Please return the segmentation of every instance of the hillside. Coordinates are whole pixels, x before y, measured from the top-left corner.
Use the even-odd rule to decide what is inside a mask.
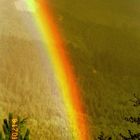
[[[97,135],[102,129],[107,134],[111,134],[115,137],[118,132],[126,133],[126,130],[131,127],[133,130],[137,131],[137,126],[131,126],[124,121],[123,120],[124,117],[133,113],[135,115],[139,113],[132,108],[131,109],[131,104],[128,99],[132,99],[133,93],[140,94],[140,52],[140,2],[136,0],[126,0],[122,1],[120,0],[116,1],[110,0],[105,1],[97,0],[66,0],[68,1],[62,0],[52,0],[50,2],[56,11],[57,16],[56,17],[57,21],[62,28],[59,29],[63,32],[67,44],[67,48],[76,72],[80,87],[81,87],[84,101],[85,102],[91,129],[90,129],[92,134],[96,132]]]

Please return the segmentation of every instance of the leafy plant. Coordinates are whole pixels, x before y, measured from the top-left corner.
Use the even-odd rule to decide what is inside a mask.
[[[140,140],[140,133],[135,133],[130,130],[128,130],[128,136],[126,136],[121,133],[120,132],[119,136],[121,139],[122,140]],[[140,116],[136,117],[130,116],[131,117],[127,117],[123,118],[125,119],[125,121],[132,123],[136,123],[134,124],[140,125]],[[140,98],[138,98],[134,93],[134,98],[136,99],[130,100],[130,101],[134,103],[133,106],[135,107],[139,107],[140,105]],[[110,136],[105,136],[103,132],[100,132],[102,133],[98,136],[98,140],[112,140],[112,137]]]
[[[3,122],[3,129],[4,137],[1,131],[0,134],[0,140],[9,140],[11,135],[12,130],[12,126],[11,121],[13,117],[13,114],[11,113],[9,113],[8,119],[4,119]],[[23,129],[25,129],[25,125],[27,118],[21,119],[23,118],[18,117],[18,126],[19,130],[18,135],[19,135],[18,140],[29,140],[30,130],[28,129],[27,128],[25,134],[22,134]]]
[[[129,136],[124,136],[124,135],[120,133],[121,138],[125,140],[140,140],[140,133],[134,133],[130,130],[128,130],[128,132]],[[131,123],[137,123],[135,124],[140,125],[140,116],[136,117],[131,116],[129,117],[125,117],[125,120]],[[134,98],[136,99],[132,100],[129,100],[134,103],[133,106],[135,107],[139,107],[140,105],[140,98],[138,97],[134,94]]]
[[[105,136],[103,132],[100,132],[102,133],[98,136],[98,140],[111,140],[113,139],[109,136]]]
[[[121,134],[119,135],[123,138],[121,139],[128,140],[140,140],[140,133],[134,133],[130,130],[128,130],[129,136],[125,136]]]
[[[140,98],[138,97],[134,94],[134,100],[129,100],[135,104],[132,105],[136,107],[140,106]]]

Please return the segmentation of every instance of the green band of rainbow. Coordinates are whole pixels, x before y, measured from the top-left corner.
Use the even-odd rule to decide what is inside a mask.
[[[53,20],[52,11],[51,13],[49,7],[46,2],[47,1],[42,0],[38,0],[36,3],[32,0],[27,0],[27,4],[29,8],[33,8],[37,7],[36,11],[33,15],[34,18],[37,26],[42,36],[42,41],[43,41],[46,54],[50,58],[52,66],[53,66],[53,70],[57,83],[58,86],[60,90],[60,96],[62,97],[66,109],[65,110],[68,116],[69,116],[68,120],[70,121],[71,126],[74,136],[74,140],[87,140],[89,139],[88,126],[86,120],[85,114],[82,103],[81,104],[80,94],[78,86],[76,82],[75,76],[73,72],[72,67],[66,54],[64,47],[65,46],[60,35],[57,30],[58,29],[55,23]]]

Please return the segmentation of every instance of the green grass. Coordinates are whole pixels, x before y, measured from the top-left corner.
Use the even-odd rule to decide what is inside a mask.
[[[30,139],[37,140],[47,140],[45,139],[54,140],[69,140],[73,139],[72,133],[69,131],[69,127],[68,122],[64,113],[62,102],[60,98],[59,98],[57,94],[54,96],[51,91],[56,89],[50,89],[48,75],[46,75],[46,63],[43,62],[44,65],[42,65],[42,56],[46,61],[46,56],[40,48],[35,47],[33,41],[26,40],[11,36],[3,36],[3,38],[0,38],[0,67],[1,65],[0,72],[0,132],[2,129],[2,123],[4,118],[6,118],[9,112],[13,112],[14,115],[28,117],[27,126],[30,130]]]
[[[67,48],[69,52],[70,57],[75,68],[76,73],[79,84],[81,88],[89,118],[90,126],[91,133],[97,135],[102,129],[107,134],[112,134],[115,139],[120,139],[114,136],[120,132],[127,133],[127,128],[132,128],[133,130],[138,131],[137,126],[129,124],[123,121],[124,116],[134,114],[138,114],[138,111],[133,109],[129,100],[133,97],[133,93],[140,95],[140,25],[140,12],[139,14],[140,6],[140,2],[135,0],[134,1],[128,0],[120,1],[106,0],[108,1],[88,0],[89,1],[83,0],[66,0],[68,1],[62,0],[53,0],[52,4],[55,10],[56,10],[58,22],[62,28],[60,29],[63,33],[67,44]]]
[[[60,0],[51,0],[49,1],[56,11],[56,20],[61,27],[60,30],[64,35],[70,57],[75,69],[77,79],[81,88],[83,98],[87,112],[92,138],[96,135],[100,134],[100,131],[104,131],[106,135],[112,134],[114,139],[119,139],[114,136],[119,133],[127,134],[127,129],[130,128],[133,130],[138,131],[138,127],[123,120],[124,117],[132,114],[136,117],[139,112],[138,110],[133,108],[131,104],[128,100],[132,98],[134,92],[140,94],[140,35],[140,2],[137,0],[116,0],[118,1],[110,0]],[[25,39],[26,37],[26,33],[20,32],[24,30],[21,26],[21,23],[13,8],[11,10],[12,4],[11,2],[8,7],[2,6],[1,20],[7,19],[2,25],[3,36],[0,36],[0,119],[0,123],[6,117],[8,112],[13,112],[21,116],[29,117],[28,125],[31,132],[31,139],[44,140],[48,139],[51,140],[72,140],[72,137],[69,131],[66,119],[63,115],[64,111],[62,105],[58,106],[57,102],[62,103],[58,96],[54,99],[49,90],[48,76],[46,76],[46,67],[41,65],[42,59],[39,55],[40,53],[45,59],[45,57],[41,50],[35,48],[33,42]],[[11,32],[21,37],[21,39],[12,36]],[[6,6],[7,2],[2,1]]]

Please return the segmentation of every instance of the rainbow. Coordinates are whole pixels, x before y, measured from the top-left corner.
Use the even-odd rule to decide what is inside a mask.
[[[54,21],[52,12],[50,9],[50,5],[49,7],[45,0],[39,0],[36,2],[33,0],[27,0],[27,4],[29,8],[36,8],[36,10],[33,16],[34,19],[38,29],[42,37],[42,41],[44,45],[43,45],[46,52],[46,55],[50,58],[51,64],[53,68],[53,73],[54,73],[57,84],[60,90],[59,96],[61,96],[63,100],[66,109],[65,110],[69,118],[68,119],[70,122],[72,131],[74,136],[74,140],[89,140],[89,136],[88,125],[86,119],[85,114],[81,100],[80,91],[76,82],[76,79],[73,70],[72,66],[69,60],[65,50],[65,45],[63,41],[62,37],[58,31],[58,28]]]

